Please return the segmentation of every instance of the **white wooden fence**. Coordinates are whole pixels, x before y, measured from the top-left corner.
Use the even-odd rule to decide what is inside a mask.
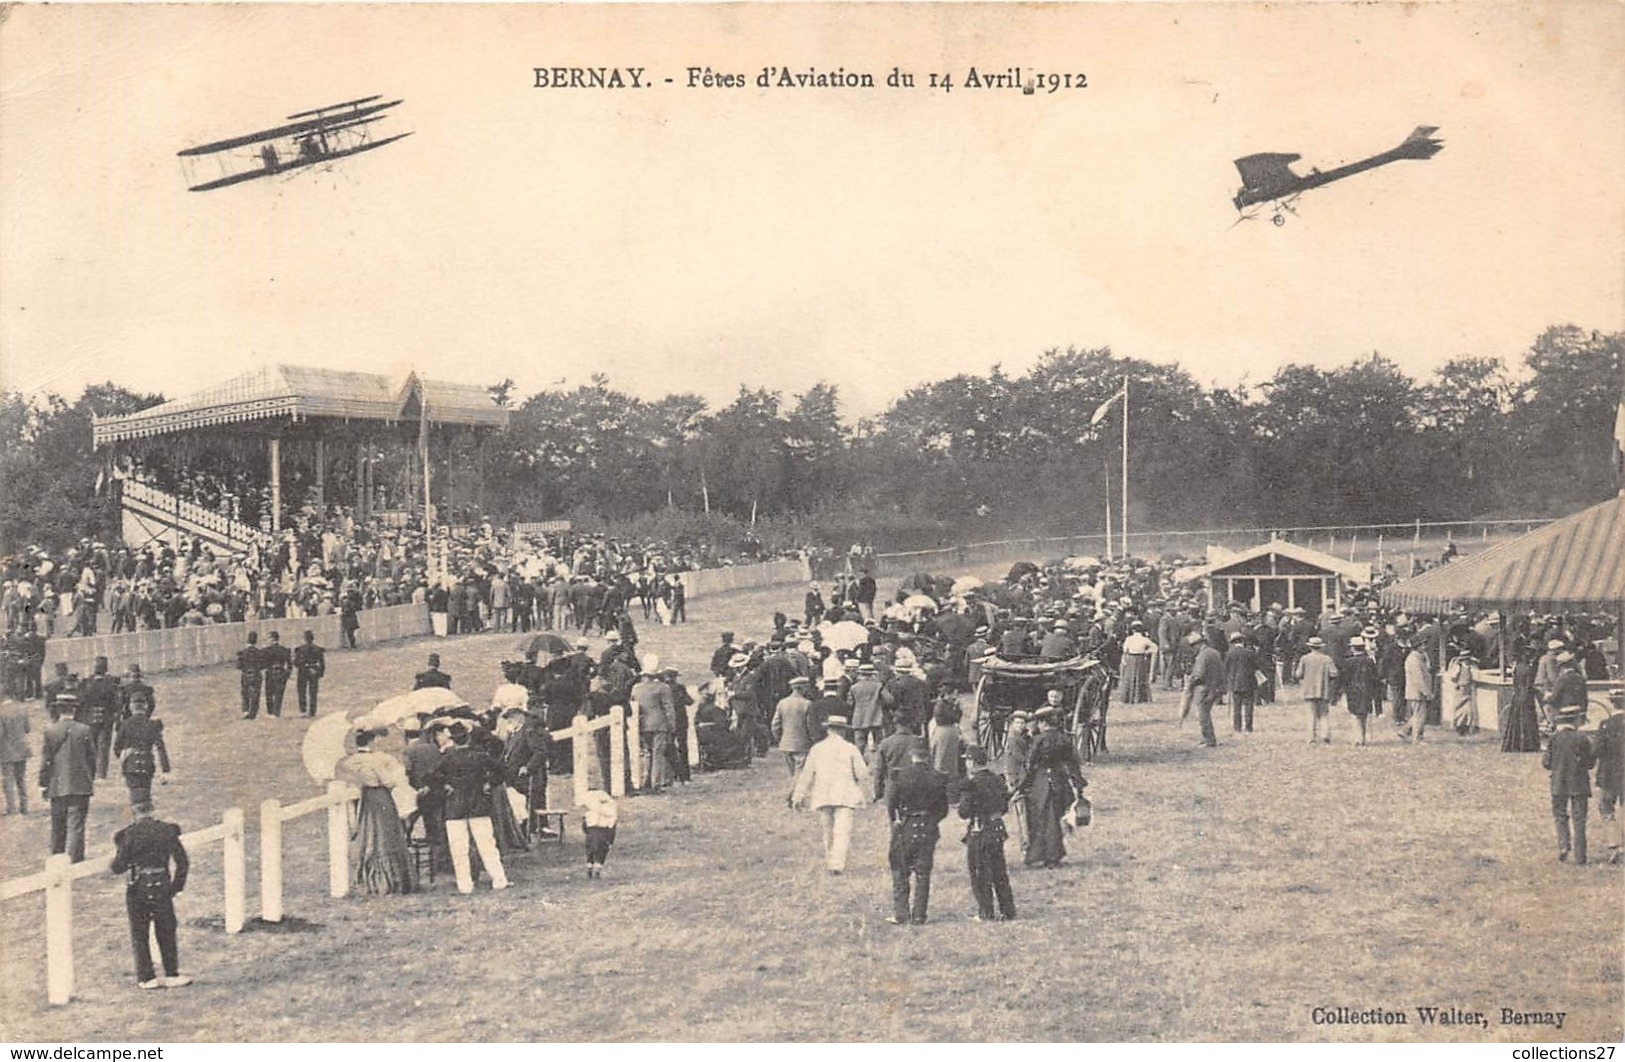
[[[324,810],[327,814],[328,892],[334,899],[348,895],[350,884],[349,850],[351,805],[359,798],[359,790],[345,782],[333,780],[321,794],[284,806],[278,798],[267,799],[260,805],[260,918],[274,924],[284,920],[284,824]],[[0,902],[43,891],[45,897],[47,990],[49,1004],[68,1004],[75,992],[72,887],[75,880],[110,873],[112,855],[104,855],[74,864],[66,854],[49,856],[43,871],[0,883]],[[572,740],[574,802],[584,803],[589,784],[589,757],[596,756],[595,732],[607,729],[611,737],[608,788],[613,796],[625,796],[626,755],[630,746],[637,765],[636,712],[629,722],[625,708],[615,705],[607,715],[591,720],[578,714],[569,728],[550,732],[554,740]],[[239,807],[226,810],[220,824],[181,835],[190,856],[214,841],[222,842],[224,928],[229,935],[242,931],[246,920],[246,855],[245,816]]]

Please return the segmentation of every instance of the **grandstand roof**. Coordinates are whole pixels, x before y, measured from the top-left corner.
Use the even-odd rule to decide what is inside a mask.
[[[419,400],[429,423],[497,427],[506,426],[509,412],[497,406],[488,391],[480,386],[424,379],[411,372],[402,380],[379,374],[279,364],[264,367],[186,397],[172,400],[131,415],[94,419],[94,445],[98,447],[122,440],[185,432],[218,425],[261,420],[323,418],[392,422],[417,421]]]

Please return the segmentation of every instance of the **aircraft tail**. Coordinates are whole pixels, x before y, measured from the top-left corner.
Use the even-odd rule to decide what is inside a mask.
[[[1442,150],[1443,142],[1432,135],[1438,131],[1438,127],[1419,126],[1409,135],[1396,151],[1397,157],[1424,160],[1432,157]]]

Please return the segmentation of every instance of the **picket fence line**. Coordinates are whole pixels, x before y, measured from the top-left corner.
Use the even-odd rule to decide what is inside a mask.
[[[344,898],[350,891],[351,808],[361,795],[353,785],[335,779],[318,795],[286,805],[272,797],[260,804],[260,919],[277,924],[285,918],[284,824],[325,810],[329,897]],[[45,897],[47,1000],[52,1005],[67,1005],[75,993],[72,882],[111,872],[112,855],[102,855],[74,864],[66,853],[49,856],[42,871],[0,883],[0,902],[43,892]],[[583,804],[588,788],[589,757],[595,754],[594,732],[607,728],[611,735],[610,779],[605,780],[613,796],[624,796],[627,749],[637,750],[635,710],[630,719],[624,706],[614,706],[607,715],[591,720],[577,714],[570,727],[550,732],[553,740],[572,740],[574,801]],[[220,824],[181,835],[191,857],[204,845],[222,842],[224,929],[229,935],[241,932],[246,922],[246,835],[244,811],[234,807],[225,811]],[[698,762],[691,721],[691,762]]]
[[[1415,550],[1432,549],[1452,540],[1469,546],[1543,527],[1548,519],[1520,519],[1432,522],[1415,520],[1403,523],[1282,527],[1254,527],[1181,530],[1131,531],[1129,535],[1130,553],[1149,557],[1170,549],[1201,550],[1208,544],[1247,545],[1276,536],[1334,554],[1399,557]],[[879,577],[899,576],[921,571],[944,571],[1001,561],[1030,560],[1037,562],[1074,554],[1103,554],[1106,543],[1105,531],[1063,536],[1041,536],[998,540],[923,550],[875,554],[871,571]],[[829,575],[844,568],[847,558],[837,555]],[[1112,535],[1113,550],[1121,551],[1121,537]]]
[[[805,559],[792,559],[749,565],[703,569],[679,573],[688,599],[745,589],[751,589],[806,582],[812,578],[809,562]]]
[[[274,630],[288,648],[302,643],[303,630],[311,630],[322,647],[335,650],[345,645],[338,614],[306,618],[258,619],[240,623],[212,624],[75,638],[55,637],[46,642],[46,669],[61,661],[69,665],[69,670],[88,677],[96,657],[104,656],[121,668],[130,663],[140,664],[144,672],[221,664],[235,659],[249,632],[258,632],[262,646]],[[431,633],[426,604],[407,604],[360,611],[357,643],[368,645]]]

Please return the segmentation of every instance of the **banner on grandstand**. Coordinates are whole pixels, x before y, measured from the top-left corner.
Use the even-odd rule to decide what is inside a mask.
[[[564,533],[572,530],[572,523],[569,519],[560,520],[527,522],[521,522],[513,524],[513,533],[515,537],[548,533]]]

